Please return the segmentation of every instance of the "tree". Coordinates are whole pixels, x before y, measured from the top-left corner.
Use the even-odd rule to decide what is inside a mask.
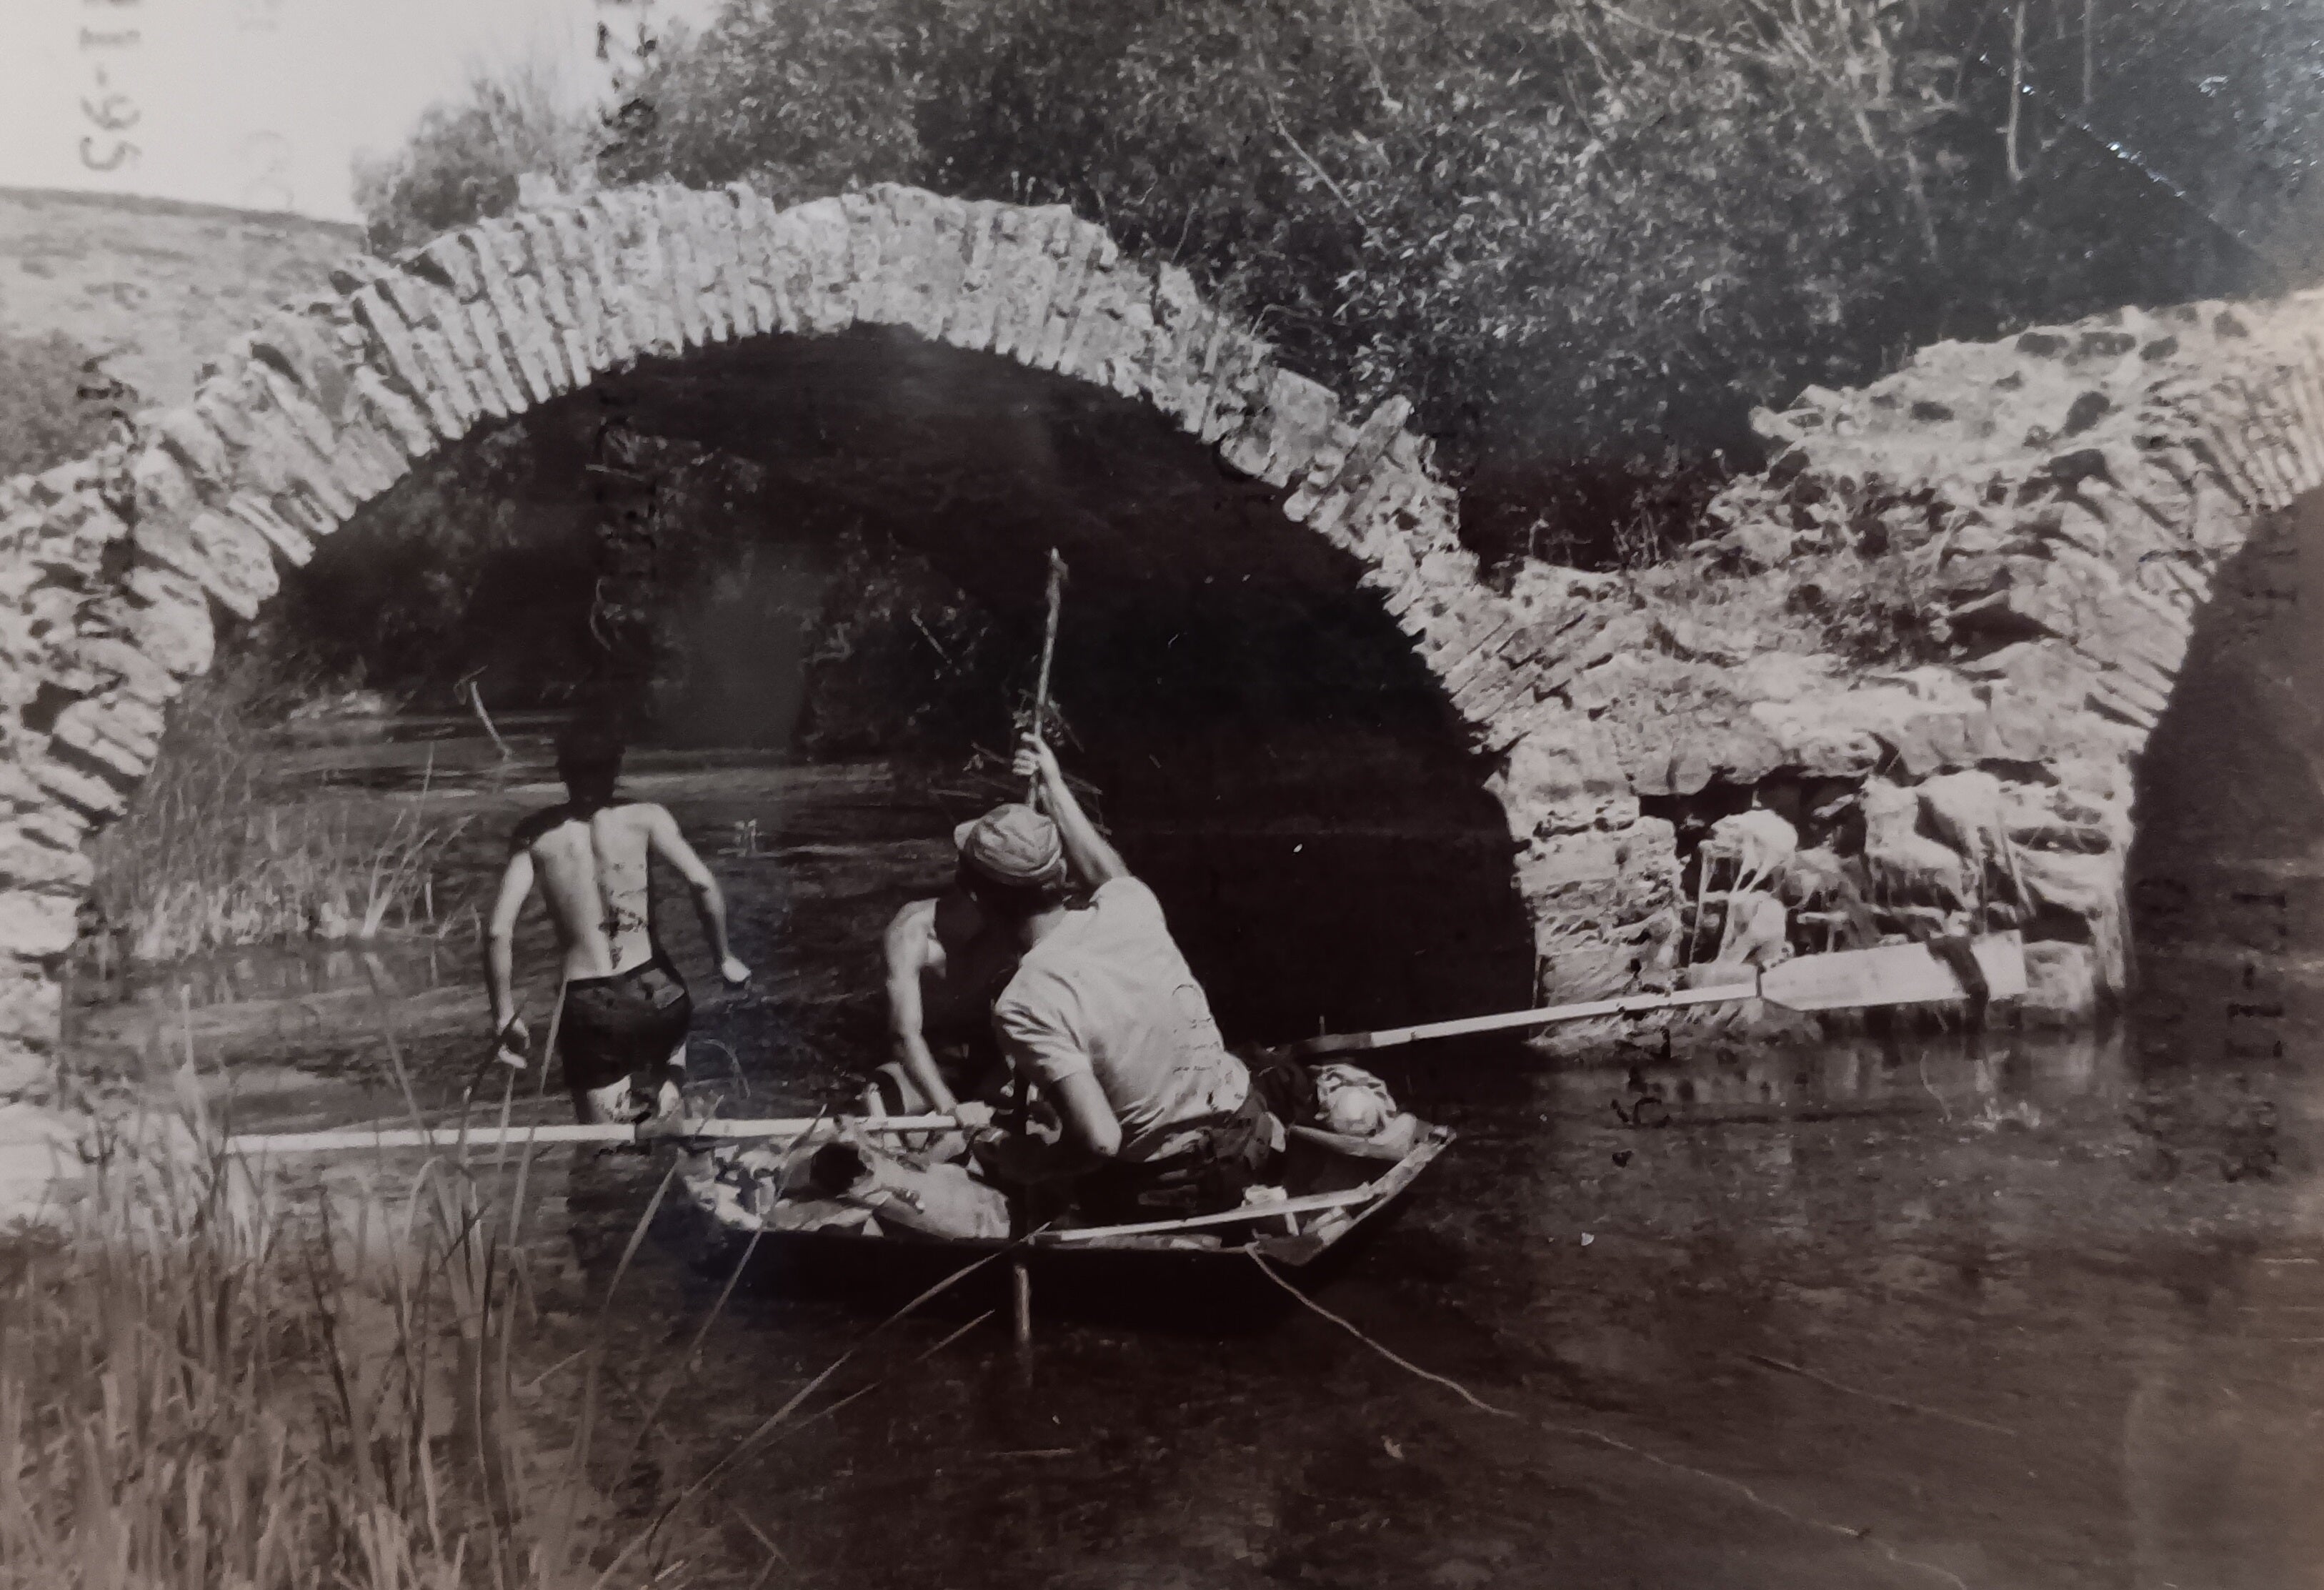
[[[416,245],[472,220],[504,214],[516,204],[520,176],[540,173],[567,186],[593,166],[604,135],[595,110],[574,103],[553,71],[536,61],[499,75],[477,72],[460,98],[429,106],[406,144],[386,159],[356,158],[355,199],[368,222],[368,242],[382,252]]]
[[[1803,385],[1870,380],[1915,344],[2074,317],[2116,305],[2282,288],[2298,279],[2216,218],[2231,192],[2241,214],[2287,214],[2305,171],[2281,156],[2324,134],[2324,88],[2278,63],[2320,7],[2153,0],[2028,0],[2026,27],[1998,33],[1984,0],[1660,0],[1546,6],[1509,0],[1147,0],[1090,17],[1068,0],[1005,0],[984,10],[946,71],[925,70],[921,130],[934,186],[974,196],[1061,198],[1145,252],[1176,257],[1263,321],[1291,359],[1359,400],[1403,390],[1461,477],[1469,539],[1494,556],[1536,540],[1592,562],[1689,532],[1702,495],[1756,452],[1748,410],[1788,402]],[[2173,157],[2172,173],[2124,153],[2115,129]],[[2261,110],[2277,143],[2255,154],[2250,130]],[[2066,90],[2061,54],[2090,64]]]
[[[698,185],[743,179],[780,204],[795,203],[881,180],[918,181],[926,164],[914,115],[924,93],[921,72],[945,54],[950,32],[940,0],[732,0],[701,34],[667,40],[613,116],[600,164],[604,178],[618,181],[665,178]]]

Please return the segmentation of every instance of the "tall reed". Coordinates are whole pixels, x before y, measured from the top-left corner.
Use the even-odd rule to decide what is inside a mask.
[[[518,1251],[470,1179],[453,1166],[430,1166],[406,1198],[332,1199],[320,1218],[300,1216],[227,1163],[161,1156],[106,1166],[65,1226],[27,1234],[0,1253],[0,1585],[8,1590],[288,1590],[324,1585],[351,1590],[540,1590],[597,1580],[588,1558],[602,1544],[584,1446],[558,1453],[518,1415],[509,1345],[526,1303]]]

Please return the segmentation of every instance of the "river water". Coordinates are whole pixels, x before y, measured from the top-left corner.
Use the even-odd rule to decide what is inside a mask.
[[[1383,1054],[1379,1068],[1410,1107],[1461,1133],[1396,1217],[1296,1301],[1255,1273],[1146,1313],[1136,1299],[1041,1292],[1030,1358],[1019,1358],[982,1277],[891,1325],[866,1299],[723,1283],[658,1221],[604,1310],[626,1419],[659,1397],[659,1427],[604,1489],[640,1521],[723,1458],[693,1582],[752,1584],[771,1543],[774,1583],[854,1586],[1215,1587],[1250,1585],[2268,1587],[2324,1584],[2324,1213],[2317,1177],[2324,1086],[2263,1049],[2233,1064],[2174,1049],[2167,1021],[2096,1036],[1860,1037],[1796,1053],[1666,1059],[1642,1045],[1554,1063],[1507,1042]],[[215,1094],[249,1127],[341,1124],[402,1112],[401,1065],[423,1109],[456,1100],[483,1050],[471,926],[456,913],[488,878],[515,814],[549,800],[535,744],[505,766],[484,745],[422,729],[389,744],[313,747],[284,758],[281,799],[346,800],[462,829],[438,896],[445,938],[300,955],[245,953],[81,993],[78,1040],[111,1064],[190,1043]],[[725,883],[752,993],[724,1000],[679,900],[662,901],[665,934],[705,1005],[694,1086],[733,1112],[785,1113],[844,1101],[878,1040],[877,933],[896,906],[948,874],[950,821],[991,791],[945,772],[872,763],[806,769],[697,753],[640,758],[633,792],[669,803]],[[1489,1010],[1522,995],[1489,948],[1429,972],[1366,958],[1365,911],[1458,948],[1473,923],[1428,921],[1430,887],[1474,837],[1425,829],[1355,840],[1309,826],[1122,837],[1131,861],[1182,892],[1189,846],[1235,882],[1190,904],[1233,1037]],[[665,1166],[648,1155],[555,1156],[527,1209],[549,1305],[529,1354],[555,1399]],[[519,948],[534,1013],[550,998],[545,927],[531,920]],[[851,1349],[854,1354],[770,1437],[733,1456],[784,1401]],[[1267,920],[1229,942],[1216,919],[1229,907]],[[1323,883],[1361,866],[1360,892]]]

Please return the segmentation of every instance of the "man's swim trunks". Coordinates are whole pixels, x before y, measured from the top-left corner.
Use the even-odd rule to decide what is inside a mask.
[[[659,957],[611,976],[574,979],[567,984],[558,1041],[568,1090],[591,1090],[609,1086],[638,1072],[659,1069],[687,1035],[693,1008],[686,985],[669,963]]]

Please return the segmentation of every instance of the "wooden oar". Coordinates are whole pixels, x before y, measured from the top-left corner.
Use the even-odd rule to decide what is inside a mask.
[[[1634,1015],[1694,1005],[1757,998],[1784,1008],[1803,1012],[1955,1001],[1971,997],[2005,998],[2024,994],[2027,986],[2021,937],[2015,931],[1969,941],[1968,948],[1987,985],[1981,991],[1969,988],[1949,961],[1923,943],[1799,957],[1732,985],[1505,1012],[1368,1032],[1328,1035],[1293,1043],[1272,1052],[1294,1058],[1397,1047],[1424,1040],[1537,1026],[1594,1017]]]
[[[1975,997],[1995,999],[2021,997],[2029,988],[2021,934],[2013,931],[1970,939],[1949,939],[1941,946],[1916,943],[1798,957],[1761,974],[1759,997],[1787,1009],[1803,1012],[1957,1001]],[[1986,986],[1970,987],[1956,967],[1964,950]]]
[[[456,1148],[463,1145],[653,1142],[672,1140],[726,1140],[835,1135],[844,1123],[878,1133],[957,1130],[959,1123],[951,1114],[923,1114],[905,1116],[679,1120],[667,1123],[579,1123],[469,1127],[337,1129],[290,1133],[247,1133],[227,1138],[225,1146],[228,1152],[246,1155],[360,1149]]]

